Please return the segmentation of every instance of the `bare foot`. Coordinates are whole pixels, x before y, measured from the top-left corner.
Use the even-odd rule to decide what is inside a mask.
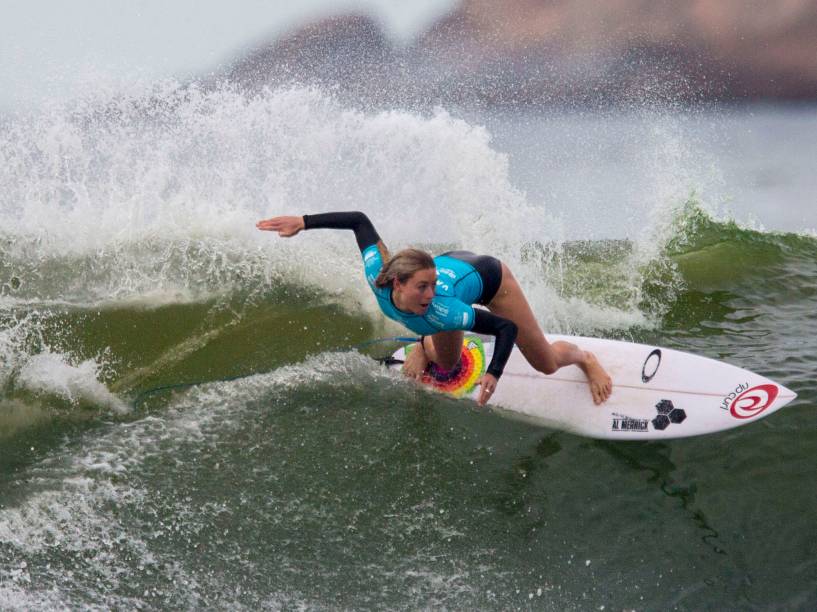
[[[595,404],[598,405],[606,401],[612,393],[612,381],[610,377],[600,364],[594,354],[588,351],[584,351],[585,359],[582,368],[588,378],[591,392]]]

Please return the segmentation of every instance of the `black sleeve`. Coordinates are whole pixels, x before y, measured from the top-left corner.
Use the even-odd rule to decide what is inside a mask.
[[[518,330],[517,325],[508,319],[497,316],[485,310],[475,308],[475,319],[472,331],[483,334],[496,336],[493,355],[486,372],[499,379],[514,346]]]
[[[305,230],[324,228],[335,229],[350,229],[354,231],[358,246],[361,251],[378,242],[380,238],[372,223],[363,212],[333,212],[311,215],[303,215]]]

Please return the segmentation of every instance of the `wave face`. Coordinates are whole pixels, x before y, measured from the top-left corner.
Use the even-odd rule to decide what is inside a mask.
[[[817,239],[813,235],[764,231],[719,214],[695,184],[694,152],[662,123],[650,138],[667,138],[665,156],[645,167],[637,228],[619,239],[574,240],[575,219],[513,186],[509,156],[496,150],[490,131],[441,110],[431,114],[350,110],[324,91],[306,88],[266,91],[252,98],[227,88],[209,90],[166,83],[138,95],[88,99],[2,122],[0,146],[0,607],[12,609],[161,607],[354,608],[656,607],[808,600],[806,565],[770,585],[741,566],[791,567],[789,560],[760,557],[796,544],[816,517],[802,516],[750,550],[726,527],[733,505],[712,491],[761,488],[781,501],[779,512],[812,505],[795,477],[799,459],[783,436],[808,420],[795,412],[726,435],[733,469],[721,469],[717,445],[694,439],[674,445],[619,446],[585,441],[474,412],[460,403],[406,388],[404,381],[374,367],[366,355],[385,354],[395,346],[367,342],[404,331],[381,317],[365,285],[359,254],[349,233],[315,230],[287,240],[254,229],[259,218],[335,210],[366,211],[390,248],[466,249],[497,255],[515,271],[545,331],[629,338],[723,358],[770,376],[813,403]],[[746,498],[745,530],[771,519]],[[759,451],[790,471],[770,475],[757,461]],[[702,565],[720,580],[717,594],[697,575]],[[687,590],[668,600],[669,576]],[[699,565],[673,562],[666,549]]]
[[[313,89],[288,89],[249,98],[228,89],[213,91],[157,87],[142,96],[80,102],[10,122],[0,145],[0,286],[5,328],[3,381],[7,381],[40,351],[52,352],[71,368],[92,358],[100,371],[104,362],[58,331],[66,318],[125,316],[111,313],[167,307],[174,313],[203,304],[230,304],[229,308],[290,304],[294,293],[307,302],[333,302],[376,323],[381,320],[361,279],[359,257],[349,237],[340,232],[310,232],[290,241],[255,231],[255,220],[277,214],[353,209],[366,210],[394,250],[406,245],[461,247],[497,255],[509,263],[529,287],[530,298],[545,327],[557,330],[627,327],[647,320],[637,301],[641,282],[638,272],[628,271],[616,293],[560,291],[561,276],[567,272],[558,222],[509,184],[507,157],[492,150],[488,132],[442,112],[426,117],[400,112],[369,114],[344,108],[327,95]],[[130,360],[113,342],[96,350],[111,350],[115,361]],[[203,321],[201,334],[217,333]]]

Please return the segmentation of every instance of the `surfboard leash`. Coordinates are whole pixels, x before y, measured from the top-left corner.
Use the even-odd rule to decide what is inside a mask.
[[[420,341],[420,337],[391,337],[374,339],[355,346],[354,348],[364,348],[371,345],[384,342],[414,343]],[[404,360],[396,359],[390,355],[388,356],[375,359],[378,363],[387,367],[394,365],[400,365],[405,363]]]

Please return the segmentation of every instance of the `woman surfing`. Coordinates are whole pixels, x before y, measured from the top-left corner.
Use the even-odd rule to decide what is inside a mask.
[[[507,266],[496,258],[464,251],[451,251],[435,257],[419,249],[405,249],[391,256],[368,217],[359,211],[297,216],[280,216],[260,221],[255,225],[259,230],[276,232],[283,237],[293,237],[301,231],[324,228],[353,230],[363,259],[366,278],[384,314],[422,336],[416,348],[409,353],[403,371],[410,376],[420,379],[431,361],[440,369],[450,370],[456,367],[461,355],[464,332],[468,331],[495,336],[493,358],[480,381],[479,405],[484,405],[492,395],[515,343],[531,366],[544,374],[550,374],[567,365],[576,365],[586,374],[594,402],[601,405],[612,392],[612,381],[593,354],[565,341],[549,343],[537,322],[520,286]],[[475,303],[488,309],[474,308]]]

